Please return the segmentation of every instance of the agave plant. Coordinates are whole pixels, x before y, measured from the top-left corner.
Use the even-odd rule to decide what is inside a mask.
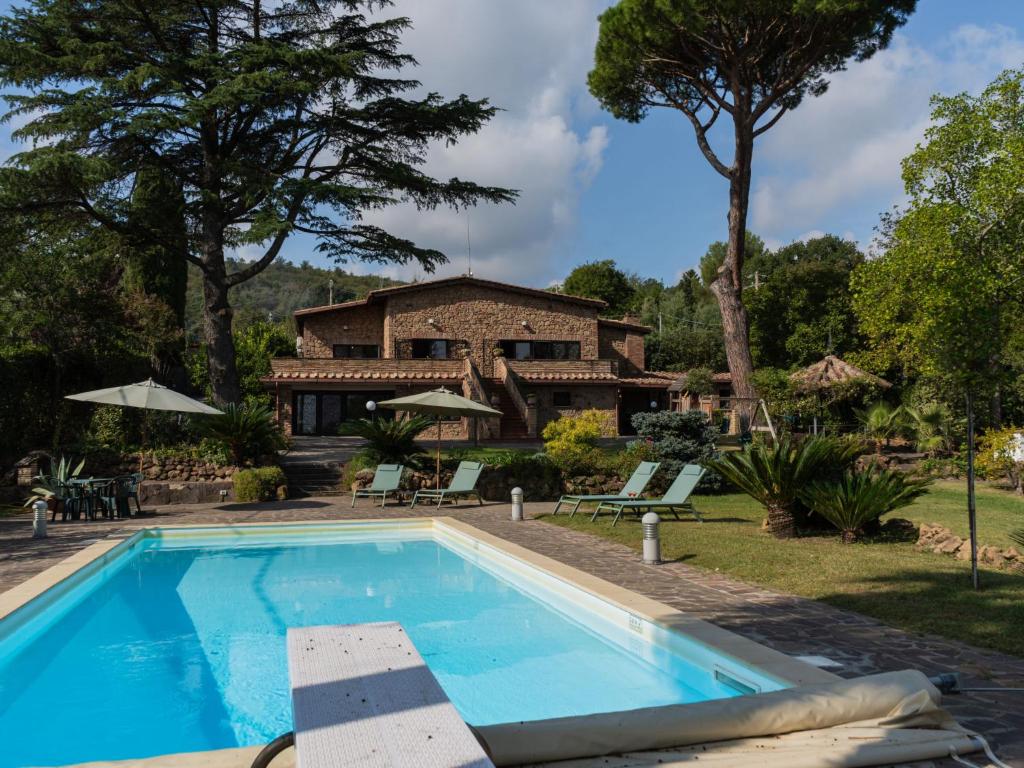
[[[820,480],[805,486],[800,493],[801,500],[815,512],[825,518],[841,531],[843,543],[855,542],[864,527],[889,512],[908,505],[925,493],[931,481],[926,479],[912,478],[899,471],[880,469],[873,466],[864,471],[846,471],[839,481]]]
[[[773,445],[750,446],[744,451],[723,454],[720,458],[707,462],[706,466],[724,477],[730,482],[762,504],[767,510],[768,531],[776,538],[791,538],[796,534],[793,509],[804,486],[821,477],[841,472],[853,463],[860,451],[859,445],[827,437],[817,437],[798,442],[788,435],[782,437]]]
[[[51,459],[51,474],[40,474],[33,478],[32,494],[26,501],[24,506],[29,506],[36,501],[41,500],[60,499],[70,481],[78,477],[86,464],[84,457],[76,466],[73,459],[61,455],[56,463]]]
[[[199,434],[227,448],[235,465],[240,465],[248,458],[255,458],[287,448],[287,440],[275,420],[272,410],[264,405],[243,405],[229,404],[223,408],[223,414],[205,416],[196,420],[196,428]]]
[[[415,441],[418,435],[435,423],[433,418],[421,415],[405,419],[361,419],[348,425],[346,433],[357,435],[364,438],[368,444],[362,454],[375,463],[387,463],[404,464],[409,463],[425,452]]]
[[[868,437],[876,441],[879,451],[882,444],[888,447],[891,439],[900,432],[903,409],[899,406],[895,407],[884,401],[878,401],[864,410],[855,410],[856,415]]]

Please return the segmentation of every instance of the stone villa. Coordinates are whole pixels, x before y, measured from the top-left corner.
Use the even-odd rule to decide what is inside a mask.
[[[598,316],[607,307],[603,301],[461,276],[374,290],[364,299],[297,311],[297,357],[273,359],[271,374],[263,380],[276,397],[277,416],[289,435],[334,435],[343,421],[367,416],[367,403],[443,386],[503,411],[501,419],[454,420],[444,425],[447,439],[467,439],[476,431],[480,439],[525,439],[538,437],[547,421],[592,408],[606,413],[606,435],[631,434],[630,417],[636,412],[653,408],[692,407],[689,400],[668,391],[680,374],[645,371],[644,336],[652,330],[630,319],[612,320]]]

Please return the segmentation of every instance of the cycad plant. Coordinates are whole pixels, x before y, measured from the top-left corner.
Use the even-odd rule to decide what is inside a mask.
[[[842,534],[842,542],[847,543],[855,542],[863,528],[887,513],[910,504],[925,492],[931,480],[912,478],[898,471],[881,469],[872,466],[862,471],[846,471],[839,481],[820,480],[809,484],[801,490],[800,497],[804,504],[833,524]]]
[[[818,437],[797,441],[786,434],[772,445],[754,445],[741,452],[726,453],[719,458],[706,463],[707,467],[717,472],[727,480],[766,507],[768,531],[776,538],[792,538],[796,532],[794,509],[802,489],[815,479],[841,472],[852,465],[860,451],[859,445],[827,437]]]
[[[425,452],[415,441],[418,435],[436,422],[429,416],[418,415],[407,419],[362,419],[347,425],[347,434],[353,434],[364,438],[368,444],[362,453],[366,458],[375,463],[408,464]]]
[[[856,415],[868,437],[876,442],[876,450],[880,452],[882,444],[888,447],[891,439],[900,432],[903,409],[899,406],[893,406],[883,400],[873,404],[864,410],[855,410]]]
[[[240,465],[248,458],[255,458],[287,448],[287,440],[274,418],[273,411],[265,405],[243,405],[229,404],[223,407],[223,414],[204,416],[196,420],[195,425],[199,434],[227,448],[235,465]]]

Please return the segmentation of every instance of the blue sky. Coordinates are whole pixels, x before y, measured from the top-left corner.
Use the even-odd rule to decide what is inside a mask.
[[[560,279],[577,263],[612,258],[625,269],[671,282],[696,263],[710,242],[725,237],[726,182],[712,171],[698,150],[689,124],[677,113],[661,110],[637,125],[617,121],[601,111],[585,89],[603,0],[431,0],[398,0],[396,12],[411,16],[415,26],[406,43],[422,64],[416,74],[426,86],[448,95],[488,96],[504,110],[482,133],[453,148],[432,151],[428,166],[431,172],[520,188],[523,194],[517,206],[490,206],[459,214],[447,211],[421,212],[399,206],[369,219],[451,255],[443,274],[465,271],[467,223],[472,243],[474,272],[480,276],[542,286]],[[868,245],[880,213],[901,200],[899,160],[911,150],[927,126],[930,94],[979,90],[1005,68],[1024,65],[1024,4],[1013,0],[920,0],[918,10],[887,50],[835,77],[827,95],[805,102],[761,139],[756,149],[749,227],[775,246],[829,231]],[[296,238],[284,248],[287,258],[323,263],[308,240]],[[350,265],[357,272],[380,272],[404,278],[424,276],[411,268]],[[9,154],[8,127],[0,127],[0,153]]]

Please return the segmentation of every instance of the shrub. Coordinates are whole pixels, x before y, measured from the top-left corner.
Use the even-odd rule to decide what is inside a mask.
[[[416,443],[417,436],[436,422],[432,417],[421,415],[406,419],[395,419],[377,418],[357,420],[346,425],[346,434],[358,435],[369,443],[362,452],[370,463],[413,464],[424,454],[424,449]]]
[[[600,450],[596,446],[596,442],[602,435],[606,416],[599,410],[588,410],[576,416],[563,416],[548,423],[542,433],[546,453],[552,462],[565,471],[578,471],[592,468],[600,459]]]
[[[807,506],[830,522],[841,531],[843,543],[851,543],[856,540],[863,528],[892,510],[909,505],[925,492],[931,481],[926,479],[914,479],[898,471],[878,469],[873,466],[863,471],[846,471],[839,481],[818,481],[810,483],[801,490],[800,497]]]
[[[268,501],[278,497],[277,491],[278,487],[286,487],[287,480],[282,469],[276,466],[242,470],[235,473],[233,477],[235,500],[241,502]]]
[[[831,474],[838,474],[851,466],[859,453],[859,445],[827,437],[815,437],[799,442],[788,436],[782,436],[773,446],[752,445],[741,451],[727,453],[707,465],[767,508],[768,531],[777,538],[792,538],[796,532],[794,509],[803,488],[811,482]]]
[[[686,464],[705,464],[717,456],[718,428],[699,411],[677,412],[669,411],[639,412],[633,416],[631,421],[641,440],[634,442],[647,444],[650,450],[650,459],[663,463],[659,472],[674,478]],[[710,470],[702,480],[698,490],[704,491],[717,490],[721,487],[721,476]]]
[[[263,405],[243,405],[229,404],[223,408],[223,414],[204,416],[196,421],[197,432],[203,437],[227,449],[235,465],[240,465],[247,459],[257,459],[287,447],[287,440],[275,420],[271,409]]]
[[[988,479],[1006,478],[1018,493],[1024,493],[1024,429],[1012,426],[1001,429],[990,429],[979,439],[979,451],[976,458],[978,473]]]

